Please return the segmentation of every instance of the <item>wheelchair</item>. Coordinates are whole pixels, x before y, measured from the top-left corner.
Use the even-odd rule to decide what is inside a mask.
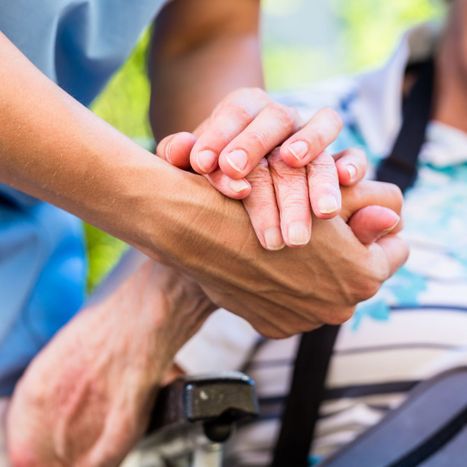
[[[181,378],[161,390],[156,401],[147,433],[135,450],[126,458],[121,467],[222,467],[222,447],[231,435],[236,425],[257,416],[259,411],[254,381],[245,374],[237,372],[226,372],[221,374]]]

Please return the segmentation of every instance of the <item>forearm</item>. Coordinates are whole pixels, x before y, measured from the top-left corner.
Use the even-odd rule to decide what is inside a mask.
[[[178,348],[195,332],[213,307],[195,284],[182,278],[172,269],[146,261],[107,298],[94,304],[71,321],[34,360],[15,390],[8,416],[8,434],[9,450],[13,465],[61,466],[78,465],[94,466],[117,465],[144,431],[156,393]]]
[[[157,139],[180,130],[192,130],[209,115],[216,104],[230,91],[246,86],[263,87],[263,82],[258,29],[259,15],[259,2],[255,0],[239,0],[216,3],[196,0],[175,1],[168,5],[157,20],[151,46],[149,66],[152,90],[150,115],[152,128]]]
[[[38,71],[4,36],[0,34],[0,83],[0,166],[0,182],[57,205],[133,244],[141,246],[143,225],[146,221],[143,213],[148,212],[147,204],[150,200],[153,208],[164,210],[164,201],[157,202],[157,196],[175,184],[170,175],[176,172],[149,153],[145,151],[86,109]],[[157,230],[151,225],[151,241],[157,242],[157,236],[163,225],[161,220]],[[159,213],[152,210],[151,215],[153,224]]]
[[[218,233],[224,238],[214,238],[225,217],[242,230],[238,233],[241,240],[250,235],[250,227],[242,207],[213,190],[205,179],[176,169],[138,146],[83,107],[37,70],[4,36],[0,35],[0,109],[0,182],[57,205],[137,247],[151,256],[161,256],[164,260],[173,261],[194,272],[207,272],[207,277],[218,276],[210,254],[217,255],[217,249],[230,241],[235,245],[237,237],[225,236],[224,229]]]

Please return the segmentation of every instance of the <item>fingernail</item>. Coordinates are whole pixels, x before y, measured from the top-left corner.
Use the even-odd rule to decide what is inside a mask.
[[[309,242],[310,238],[310,232],[309,228],[305,225],[301,223],[296,222],[289,225],[288,230],[288,239],[290,244],[296,246],[300,246],[305,245]]]
[[[171,154],[172,146],[172,142],[169,142],[167,145],[165,153],[166,158],[169,163],[172,164]]]
[[[383,233],[386,234],[387,234],[393,231],[398,225],[401,219],[400,220],[400,216],[395,213],[393,213],[394,215],[394,222],[390,228],[385,229]]]
[[[308,152],[308,144],[304,141],[296,141],[292,143],[288,146],[288,148],[289,152],[298,160],[300,161],[304,159]]]
[[[250,184],[247,181],[243,180],[232,180],[229,185],[232,190],[237,193],[240,193],[250,188]]]
[[[337,200],[334,196],[330,195],[326,195],[318,199],[318,209],[321,214],[330,214],[335,212],[339,209],[339,205]]]
[[[211,150],[203,150],[197,153],[196,159],[199,167],[204,173],[208,173],[212,170],[217,158],[217,157],[216,153]]]
[[[247,153],[243,150],[235,150],[231,152],[226,156],[227,161],[232,168],[236,171],[241,172],[246,168],[248,162],[248,158]]]
[[[347,171],[349,176],[349,181],[351,182],[355,180],[357,176],[358,171],[356,166],[353,164],[348,164],[346,168]]]
[[[279,250],[284,247],[284,243],[282,237],[280,229],[276,227],[272,227],[265,230],[264,235],[265,245],[268,250]]]

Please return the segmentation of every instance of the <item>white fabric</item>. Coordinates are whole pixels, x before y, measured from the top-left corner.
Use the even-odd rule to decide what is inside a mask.
[[[195,374],[237,370],[243,367],[255,343],[258,339],[258,335],[246,321],[225,310],[221,309],[211,315],[196,336],[189,340],[178,353],[175,360],[179,367],[189,374]]]

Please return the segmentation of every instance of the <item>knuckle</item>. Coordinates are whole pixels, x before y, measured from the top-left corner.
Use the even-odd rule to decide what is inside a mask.
[[[270,224],[276,210],[276,201],[272,192],[266,185],[257,187],[257,189],[252,191],[248,198],[243,201],[247,204],[244,205],[250,209],[250,216],[257,227],[265,228]]]
[[[320,128],[316,128],[315,126],[312,126],[308,128],[308,139],[312,147],[320,151],[324,150],[327,145],[327,141],[326,136],[321,130]]]
[[[402,192],[398,186],[391,183],[377,182],[378,183],[382,183],[382,189],[384,190],[383,194],[388,206],[390,206],[398,211],[402,210],[403,200],[403,196]]]
[[[281,126],[290,131],[294,130],[295,124],[295,117],[294,113],[292,109],[279,103],[274,102],[268,105],[268,109],[275,117],[279,122]]]
[[[349,306],[344,307],[339,307],[332,310],[326,317],[326,323],[330,325],[341,325],[351,319],[353,315],[355,310],[354,306],[349,307]]]
[[[280,194],[280,204],[287,213],[283,213],[283,215],[299,214],[304,212],[308,212],[308,202],[303,193],[296,190],[290,190]]]
[[[308,171],[310,177],[315,179],[315,183],[318,178],[321,184],[327,182],[333,185],[337,183],[337,171],[334,160],[330,158],[329,159],[319,158],[308,165]]]
[[[213,113],[213,118],[218,119],[224,116],[228,118],[232,119],[236,121],[246,122],[251,120],[251,116],[245,107],[238,103],[234,102],[227,102],[222,104],[215,109]]]
[[[354,288],[354,289],[351,295],[351,300],[353,304],[357,304],[361,302],[369,299],[375,295],[379,290],[381,286],[382,281],[374,278],[367,277],[359,282],[358,286]]]
[[[261,131],[249,131],[244,133],[244,141],[243,145],[249,148],[254,148],[254,151],[259,151],[265,156],[269,149],[268,141],[268,135]],[[247,154],[250,151],[246,150]]]
[[[281,194],[281,198],[283,192],[297,195],[300,194],[300,196],[305,197],[308,189],[305,173],[302,169],[291,169],[283,166],[277,167],[271,166],[272,177],[277,188]]]
[[[249,87],[245,88],[242,88],[243,92],[245,92],[251,95],[251,97],[260,98],[268,98],[269,100],[269,97],[265,90],[259,87]]]
[[[330,107],[325,107],[325,108],[321,110],[323,116],[324,115],[336,128],[340,129],[339,130],[343,128],[344,123],[342,118],[338,112],[334,109]]]
[[[267,161],[263,158],[258,165],[252,171],[247,177],[249,181],[256,185],[262,185],[267,184],[268,186],[272,186],[272,179],[270,174],[268,165]]]
[[[309,167],[312,172],[316,172],[326,174],[336,174],[336,169],[334,160],[330,157],[320,157],[309,163]]]
[[[270,100],[270,98],[266,92],[266,91],[258,87],[242,87],[230,93],[224,100],[221,104],[230,104],[239,105],[242,107],[248,107],[247,103],[256,102],[266,102]]]

